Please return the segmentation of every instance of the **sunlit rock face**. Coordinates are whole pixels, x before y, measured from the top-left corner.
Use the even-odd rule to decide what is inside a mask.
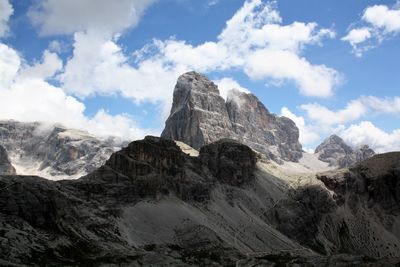
[[[226,102],[220,95],[217,86],[206,77],[195,72],[189,72],[179,77],[175,88],[172,109],[161,137],[181,141],[199,150],[203,145],[211,143],[223,138],[228,138],[237,140],[257,151],[278,162],[282,160],[297,161],[302,157],[302,148],[298,140],[299,136],[299,131],[294,122],[287,118],[271,114],[265,107],[254,95],[234,90],[229,92]]]
[[[102,140],[85,132],[66,128],[58,125],[46,125],[42,123],[26,123],[14,121],[0,121],[0,143],[7,151],[11,162],[14,166],[18,174],[25,175],[38,175],[52,180],[77,178],[93,171],[101,166],[117,148],[116,140],[110,139]]]
[[[365,145],[358,148],[354,149],[345,143],[343,139],[336,135],[332,135],[325,140],[316,148],[315,153],[317,153],[320,160],[326,162],[330,164],[330,166],[334,166],[339,168],[343,168],[351,166],[375,155],[375,153],[369,146]]]

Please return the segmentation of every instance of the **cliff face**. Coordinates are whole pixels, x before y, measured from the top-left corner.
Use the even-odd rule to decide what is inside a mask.
[[[226,102],[220,95],[217,86],[206,77],[194,72],[190,72],[180,76],[175,87],[173,103],[170,115],[166,122],[165,128],[161,136],[165,138],[181,141],[197,149],[205,145],[223,138],[229,138],[238,140],[270,158],[277,161],[283,160],[296,161],[302,156],[302,149],[298,140],[299,132],[295,124],[289,119],[271,114],[265,107],[254,95],[232,90]]]
[[[53,125],[45,126],[40,123],[25,123],[14,121],[0,121],[0,143],[7,151],[12,163],[16,167],[19,174],[27,174],[44,176],[49,179],[72,178],[78,178],[100,167],[116,149],[113,140],[101,140],[84,132]]]
[[[0,145],[0,175],[15,175],[16,173],[15,169],[12,165],[10,161],[7,153],[3,146]]]
[[[330,166],[334,166],[339,168],[343,168],[352,166],[376,154],[374,151],[366,145],[359,147],[361,148],[354,149],[347,145],[338,135],[333,135],[328,138],[316,148],[315,153],[317,153],[320,160],[326,162],[330,164]]]

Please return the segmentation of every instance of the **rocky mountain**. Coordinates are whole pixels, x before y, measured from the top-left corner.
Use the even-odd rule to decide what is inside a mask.
[[[183,152],[175,142],[157,137],[146,137],[113,154],[103,167],[78,180],[50,181],[36,177],[0,176],[0,264],[8,266],[72,266],[79,265],[104,266],[395,266],[400,257],[400,153],[383,154],[372,158],[351,169],[307,176],[284,175],[274,166],[272,175],[271,162],[265,162],[248,147],[236,141],[225,139],[202,147],[197,157]]]
[[[0,175],[15,175],[16,173],[15,169],[12,165],[8,156],[7,152],[4,148],[4,147],[0,145]]]
[[[361,148],[354,149],[345,143],[343,139],[336,135],[332,135],[321,143],[316,149],[315,152],[320,160],[328,163],[332,166],[343,168],[355,165],[355,164],[375,155],[374,151],[366,145],[359,147]]]
[[[0,121],[0,145],[7,149],[8,155],[18,174],[31,175],[38,175],[50,179],[64,179],[78,178],[81,176],[93,171],[101,166],[117,148],[115,140],[111,139],[105,140],[100,139],[81,131],[66,128],[59,125],[46,125],[42,123],[25,123],[14,121]]]
[[[266,108],[254,95],[232,90],[225,101],[220,95],[217,86],[206,77],[195,72],[190,72],[180,76],[175,87],[171,112],[161,136],[165,138],[181,141],[197,149],[223,138],[229,138],[237,140],[257,151],[278,162],[282,160],[291,161],[298,161],[302,155],[302,147],[298,140],[299,136],[299,131],[294,122],[287,118],[271,114]]]

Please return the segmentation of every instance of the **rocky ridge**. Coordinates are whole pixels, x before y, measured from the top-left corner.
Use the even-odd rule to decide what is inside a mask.
[[[50,179],[66,179],[77,178],[93,171],[101,166],[117,148],[115,140],[111,139],[106,140],[102,140],[82,131],[69,129],[59,125],[47,125],[38,122],[34,123],[25,123],[9,120],[11,121],[0,121],[0,143],[7,151],[12,164],[16,169],[18,174],[33,175],[38,175]]]
[[[173,103],[169,117],[166,122],[165,128],[161,135],[161,137],[181,141],[197,149],[223,138],[235,139],[257,151],[278,162],[284,160],[297,162],[302,157],[302,148],[298,140],[299,136],[299,131],[294,122],[287,118],[277,116],[269,112],[266,108],[254,95],[235,90],[231,90],[226,101],[220,96],[217,86],[206,77],[195,72],[190,72],[180,76],[174,90]]]
[[[268,173],[268,164],[259,159],[250,148],[235,141],[226,139],[204,146],[196,157],[183,152],[175,142],[154,137],[146,137],[113,154],[103,167],[78,180],[50,181],[36,177],[0,176],[0,263],[6,265],[72,265],[89,263],[98,266],[122,265],[137,266],[273,266],[279,264],[283,266],[334,266],[341,265],[394,266],[400,259],[400,234],[398,226],[400,222],[400,153],[385,154],[373,157],[351,169],[324,173],[317,176],[285,178]]]
[[[334,166],[339,168],[343,168],[352,166],[362,161],[375,155],[375,152],[367,145],[362,146],[356,149],[354,149],[345,143],[343,139],[336,135],[332,135],[325,140],[316,148],[315,152],[318,156],[319,160],[326,162],[330,164],[330,166]]]

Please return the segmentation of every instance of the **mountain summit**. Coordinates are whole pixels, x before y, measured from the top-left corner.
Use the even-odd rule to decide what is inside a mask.
[[[166,122],[165,128],[160,137],[181,141],[197,149],[223,138],[229,138],[237,140],[277,162],[284,160],[297,162],[302,156],[302,147],[299,141],[299,131],[294,122],[286,117],[280,117],[269,112],[265,106],[254,95],[232,89],[229,93],[226,101],[222,98],[216,85],[206,77],[196,72],[189,72],[180,76],[174,90],[173,103],[170,115]]]
[[[375,152],[367,145],[362,146],[356,149],[354,149],[345,143],[343,139],[336,135],[332,135],[326,139],[317,147],[315,151],[318,155],[319,160],[329,163],[331,167],[332,166],[342,168],[351,166],[375,155]]]

